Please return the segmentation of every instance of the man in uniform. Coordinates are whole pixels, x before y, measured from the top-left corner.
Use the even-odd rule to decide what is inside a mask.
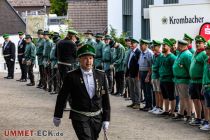
[[[43,35],[44,35],[45,42],[44,43],[43,57],[44,71],[45,74],[44,79],[44,85],[43,89],[46,90],[47,90],[47,86],[48,88],[48,92],[52,92],[52,81],[50,80],[51,78],[51,69],[50,65],[51,67],[50,57],[50,53],[53,46],[53,43],[51,39],[50,40],[50,35],[52,35],[48,32],[50,31],[44,31]]]
[[[139,48],[138,47],[139,42],[135,39],[134,38],[130,38],[131,43],[130,47],[131,51],[128,57],[129,58],[128,61],[126,68],[126,78],[128,78],[129,91],[128,91],[130,94],[132,102],[132,104],[127,106],[128,107],[130,107],[134,109],[139,109],[140,105],[140,97],[139,99],[140,92],[139,75],[139,66],[138,62],[141,52]]]
[[[26,46],[24,54],[25,58],[24,62],[27,66],[28,74],[29,75],[30,83],[26,85],[29,86],[34,86],[35,84],[34,78],[33,69],[35,63],[36,53],[36,48],[34,44],[32,42],[32,37],[30,35],[26,35],[25,38],[26,42]]]
[[[90,30],[86,30],[88,31],[84,33],[86,40],[85,39],[85,44],[87,44],[91,45],[95,47],[96,43],[93,38],[93,32]]]
[[[50,54],[51,70],[51,75],[52,73],[50,81],[51,80],[53,83],[53,91],[49,94],[56,94],[57,92],[56,93],[57,85],[57,66],[58,68],[57,62],[57,58],[55,57],[55,53],[57,45],[60,39],[59,33],[55,32],[53,34],[53,39],[52,37],[53,41],[53,48],[51,50]]]
[[[20,40],[18,42],[18,61],[20,66],[21,72],[21,78],[16,81],[25,82],[27,81],[27,73],[26,64],[23,63],[24,55],[26,44],[25,40],[24,39],[24,33],[22,32],[18,32],[19,38]]]
[[[201,125],[201,117],[202,107],[205,113],[204,98],[204,97],[201,93],[202,86],[203,70],[205,59],[207,58],[205,50],[205,46],[206,40],[202,36],[198,35],[195,37],[196,49],[196,51],[193,56],[190,67],[190,72],[189,70],[191,80],[190,83],[189,91],[195,107],[196,114],[196,118],[190,122],[190,125],[197,126]]]
[[[180,51],[180,52],[175,61],[173,65],[173,70],[175,87],[177,96],[179,96],[180,100],[180,110],[177,116],[176,116],[171,119],[179,120],[183,120],[184,118],[184,112],[186,109],[186,121],[189,121],[191,117],[192,105],[192,103],[190,99],[189,90],[189,84],[190,80],[189,71],[192,57],[192,53],[188,50],[188,42],[184,40],[178,40],[178,44]]]
[[[206,51],[207,57],[204,63],[203,80],[202,78],[203,90],[205,102],[205,106],[207,107],[206,113],[208,117],[208,120],[205,120],[203,124],[200,128],[200,130],[209,131],[210,129],[209,120],[210,122],[210,39],[207,43],[207,45],[205,49]]]
[[[152,61],[153,53],[148,47],[148,46],[150,43],[150,41],[142,39],[140,41],[140,47],[141,53],[138,61],[139,67],[139,74],[141,85],[141,87],[143,90],[146,104],[145,107],[140,109],[140,110],[147,111],[151,110],[153,106],[153,94],[151,80],[152,69],[151,71],[152,65]]]
[[[8,75],[5,77],[3,78],[10,79],[14,79],[14,73],[15,57],[15,45],[12,41],[11,42],[9,37],[10,35],[8,34],[4,34],[3,37],[5,41],[4,41],[2,49],[3,54],[6,64],[8,71]]]
[[[151,82],[153,86],[153,91],[155,95],[155,101],[156,105],[152,110],[148,111],[155,114],[157,114],[157,115],[162,113],[163,111],[163,99],[160,89],[159,71],[160,63],[159,65],[160,61],[160,60],[162,56],[161,50],[160,49],[162,44],[161,42],[157,40],[153,40],[152,43],[152,49],[154,54],[152,60],[152,73],[151,80],[152,78]]]
[[[159,70],[160,80],[160,87],[163,98],[165,109],[163,113],[160,115],[167,116],[168,116],[174,114],[175,106],[175,97],[174,88],[173,75],[173,71],[172,67],[176,58],[176,57],[172,52],[171,54],[171,49],[173,46],[173,44],[169,39],[165,38],[163,39],[163,43],[162,50],[163,56],[161,57]],[[169,112],[169,106],[171,106],[171,114]]]
[[[124,91],[124,84],[125,80],[124,67],[123,61],[125,54],[125,50],[124,46],[121,45],[121,44],[114,41],[113,41],[111,45],[110,44],[111,49],[112,47],[116,50],[115,51],[113,58],[114,58],[113,61],[113,65],[115,69],[115,74],[116,86],[116,90],[117,90],[115,94],[113,94],[119,96],[123,95]]]
[[[59,126],[60,122],[63,115],[63,109],[65,105],[65,102],[69,96],[71,100],[71,107],[70,118],[72,122],[73,127],[79,140],[97,140],[102,127],[106,132],[109,126],[110,116],[110,104],[107,83],[106,76],[104,72],[94,69],[93,68],[93,64],[95,53],[95,48],[89,44],[85,44],[77,51],[77,55],[79,58],[80,66],[81,67],[68,73],[65,78],[62,88],[57,97],[53,122],[55,126]]]
[[[36,45],[36,53],[39,67],[39,71],[40,77],[39,82],[37,86],[37,88],[44,88],[44,75],[45,77],[44,72],[43,57],[44,43],[45,41],[43,35],[43,31],[44,30],[40,29],[37,31],[38,39]]]
[[[58,42],[55,54],[58,60],[58,69],[60,73],[61,79],[63,81],[68,71],[69,71],[73,70],[75,66],[77,61],[76,60],[76,47],[77,49],[75,42],[77,41],[76,36],[78,33],[76,31],[72,30],[68,30],[67,36],[62,40],[61,40]]]
[[[177,46],[177,41],[173,38],[168,39],[170,40],[173,45],[173,47],[171,47],[171,52],[176,56],[178,56],[179,52],[179,50]]]
[[[109,46],[110,40],[113,38],[109,35],[105,35],[105,39],[104,37],[105,43],[106,44],[103,48],[102,53],[103,51],[102,55],[103,69],[105,71],[108,81],[109,88],[107,89],[109,89],[109,93],[113,92],[112,91],[113,85],[113,68],[112,70],[110,66],[112,61],[111,51],[110,44]]]
[[[193,38],[189,35],[185,33],[184,36],[184,41],[185,39],[188,43],[188,49],[193,55],[195,52],[196,51],[192,48],[192,44]]]
[[[97,33],[95,37],[96,37],[96,45],[95,43],[96,55],[94,61],[94,65],[96,69],[98,69],[102,70],[102,52],[103,54],[102,49],[104,48],[105,44],[102,39],[103,39],[103,34],[99,33]]]

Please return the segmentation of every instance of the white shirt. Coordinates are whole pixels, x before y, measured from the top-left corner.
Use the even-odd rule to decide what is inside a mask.
[[[5,41],[4,44],[3,48],[6,49],[7,48],[7,44],[10,43]]]
[[[137,48],[138,50],[137,46],[135,49],[131,51],[129,58],[128,65],[128,69],[130,64],[131,59],[133,56],[136,50]]]
[[[95,85],[94,78],[93,74],[92,69],[90,71],[86,71],[81,68],[82,73],[85,85],[86,88],[90,98],[92,99],[95,94]]]
[[[18,43],[18,46],[22,43],[23,39],[20,39]]]

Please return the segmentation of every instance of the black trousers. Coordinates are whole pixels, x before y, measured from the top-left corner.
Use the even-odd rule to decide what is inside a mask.
[[[29,77],[31,83],[35,83],[34,78],[33,70],[34,64],[30,64],[32,65],[27,65],[27,69]]]
[[[14,78],[14,72],[15,60],[13,61],[10,60],[12,59],[8,57],[4,57],[5,59],[6,64],[8,71],[8,77],[10,77]]]
[[[124,85],[125,81],[125,76],[124,71],[118,71],[120,72],[116,72],[115,78],[116,82],[116,89],[118,94],[123,94],[124,93],[124,89],[125,83]]]
[[[18,57],[18,61],[20,66],[21,72],[21,78],[19,79],[27,79],[27,68],[26,64],[24,64],[22,63],[23,57]]]
[[[70,66],[59,64],[58,63],[58,68],[61,78],[62,82],[63,81],[65,77],[68,72],[74,69],[74,66]]]
[[[44,68],[44,89],[47,89],[47,84],[50,91],[52,88],[52,86],[51,75],[52,77],[51,68],[49,64],[48,66]]]
[[[44,84],[44,65],[39,65],[39,71],[40,75],[39,86],[43,86]]]
[[[58,85],[56,84],[58,83],[57,80],[57,68],[53,68],[52,70],[51,68],[51,72],[52,74],[51,78],[53,85],[53,90],[56,91]]]
[[[111,93],[113,88],[113,73],[111,69],[105,71],[107,77],[109,89],[110,94]]]
[[[72,120],[72,124],[76,134],[79,140],[97,140],[102,127],[102,123],[101,119],[91,118],[87,121],[82,121]]]

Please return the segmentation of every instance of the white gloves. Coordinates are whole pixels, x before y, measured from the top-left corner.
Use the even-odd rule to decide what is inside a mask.
[[[59,127],[60,123],[61,123],[61,119],[56,117],[54,117],[53,120],[54,125],[57,127]]]
[[[14,59],[10,59],[10,61],[14,61]]]
[[[109,126],[109,121],[104,121],[102,125],[102,128],[105,130],[103,131],[107,131]]]

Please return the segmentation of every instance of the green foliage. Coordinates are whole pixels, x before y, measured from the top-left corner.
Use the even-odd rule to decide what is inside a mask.
[[[113,40],[121,44],[125,47],[126,47],[125,43],[125,39],[127,35],[127,33],[126,32],[122,32],[119,37],[118,35],[117,37],[117,30],[115,29],[110,25],[110,35],[112,36]]]
[[[62,16],[67,15],[67,11],[68,5],[67,0],[50,0],[51,5],[50,12],[52,14],[57,14],[58,16]]]

